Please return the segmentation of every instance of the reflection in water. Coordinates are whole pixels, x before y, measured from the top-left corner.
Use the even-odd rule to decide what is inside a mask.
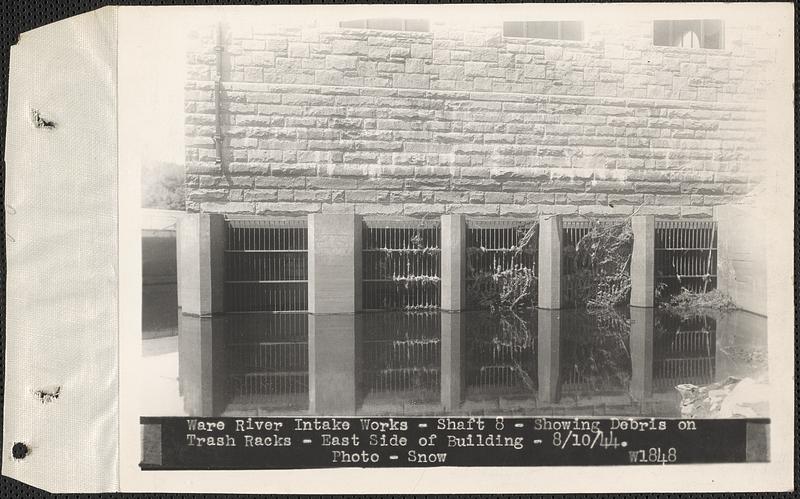
[[[654,370],[653,366],[654,350],[654,310],[650,308],[631,307],[630,312],[630,333],[629,337],[630,367],[630,396],[642,405],[653,393]],[[666,391],[672,388],[668,387]]]
[[[225,318],[201,318],[184,315],[179,315],[178,364],[179,392],[183,399],[186,413],[190,415],[217,415],[224,409],[228,401],[229,388],[226,377],[228,369],[225,360],[226,353],[225,335],[220,333],[225,330]]]
[[[308,409],[311,414],[342,415],[355,413],[357,401],[356,370],[360,362],[359,357],[360,317],[353,315],[298,315],[308,323],[307,331],[309,360]]]
[[[537,388],[536,331],[535,317],[528,314],[525,318],[511,312],[499,314],[487,314],[479,312],[465,313],[465,330],[467,349],[467,359],[465,368],[467,379],[467,392],[469,396],[496,396],[500,394],[526,394],[534,392]]]
[[[308,408],[309,374],[309,359],[308,320],[302,315],[277,314],[262,316],[257,322],[245,315],[233,315],[225,320],[224,347],[227,370],[227,386],[230,408],[256,406],[267,408],[300,410]]]
[[[627,315],[617,310],[599,310],[593,314],[582,310],[563,314],[561,328],[564,333],[561,338],[561,358],[564,364],[561,369],[561,393],[613,393],[625,390],[630,382],[631,362],[628,346],[630,334],[630,325]]]
[[[654,377],[656,381],[656,388],[661,390],[670,388],[682,383],[691,383],[697,385],[703,385],[711,383],[715,380],[716,322],[713,318],[705,316],[695,316],[682,319],[674,316],[665,315],[659,317],[655,324],[654,351]]]
[[[579,415],[631,415],[678,416],[680,398],[674,387],[680,383],[705,384],[733,375],[757,377],[766,367],[749,361],[754,355],[730,356],[728,352],[765,351],[765,320],[739,311],[716,319],[705,316],[679,318],[643,307],[590,313],[576,310],[536,310],[521,314],[493,314],[486,312],[380,312],[351,315],[275,314],[238,314],[212,318],[180,317],[179,350],[180,391],[188,415],[427,415],[452,414]]]
[[[359,373],[359,383],[363,396],[363,407],[372,407],[379,412],[389,412],[406,409],[410,411],[439,403],[441,371],[441,317],[440,313],[424,312],[409,313],[397,312],[369,313],[363,315],[363,329],[362,352],[363,366]]]

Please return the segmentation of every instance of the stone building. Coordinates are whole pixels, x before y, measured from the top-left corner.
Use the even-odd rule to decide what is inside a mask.
[[[553,310],[579,302],[567,255],[588,228],[586,217],[632,218],[631,305],[652,308],[656,289],[704,291],[718,286],[746,310],[766,313],[764,240],[749,236],[757,230],[764,210],[752,210],[772,169],[769,133],[770,93],[778,87],[783,32],[778,26],[741,15],[704,19],[651,17],[640,8],[637,15],[586,17],[583,21],[472,16],[471,20],[417,17],[316,19],[297,14],[297,21],[218,20],[193,31],[189,45],[186,90],[186,205],[191,215],[179,233],[188,275],[178,293],[181,308],[195,312],[301,310],[321,314],[392,308],[460,310],[471,306],[466,291],[478,265],[487,272],[519,263],[505,257],[520,244],[525,223],[539,231],[527,268],[537,277],[537,307]],[[476,251],[492,258],[471,261]],[[287,228],[295,240],[279,239]]]
[[[474,216],[523,217],[541,214],[625,216],[634,212],[666,218],[711,218],[715,206],[739,203],[758,186],[764,162],[765,99],[773,76],[776,40],[770,26],[735,19],[692,21],[620,17],[615,21],[495,22],[469,25],[419,19],[340,19],[331,25],[217,24],[193,32],[186,89],[186,142],[187,202],[189,211],[279,216],[315,213],[353,213],[368,216],[409,217],[458,213]]]

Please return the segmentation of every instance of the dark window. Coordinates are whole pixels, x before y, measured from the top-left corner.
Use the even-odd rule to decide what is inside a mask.
[[[504,22],[503,30],[504,36],[511,37],[535,38],[579,41],[583,39],[583,23],[579,21],[517,21],[513,22]]]
[[[429,21],[420,19],[377,18],[365,19],[343,21],[339,22],[339,26],[343,28],[367,29],[393,31],[402,31],[425,32],[429,32]]]
[[[724,32],[722,20],[659,20],[654,22],[653,44],[657,46],[667,46],[689,48],[698,48],[719,49],[723,48]]]

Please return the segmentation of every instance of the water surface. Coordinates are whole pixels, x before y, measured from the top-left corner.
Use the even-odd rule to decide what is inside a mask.
[[[296,415],[457,415],[680,416],[680,396],[674,387],[685,382],[703,386],[730,376],[766,379],[766,319],[745,312],[677,317],[655,309],[631,308],[594,312],[567,310],[495,314],[487,312],[379,312],[350,315],[272,314],[234,314],[210,318],[180,315],[178,341],[156,347],[159,339],[145,340],[145,359],[149,366],[143,378],[152,377],[153,400],[169,397],[184,414],[163,414],[165,403],[153,404],[151,415],[235,416]]]

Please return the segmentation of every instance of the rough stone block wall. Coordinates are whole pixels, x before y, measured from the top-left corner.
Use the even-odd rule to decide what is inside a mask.
[[[428,214],[463,213],[478,216],[528,216],[544,213],[599,215],[655,214],[665,217],[709,217],[714,206],[740,202],[760,181],[765,121],[762,99],[770,83],[774,36],[761,26],[725,26],[725,49],[688,49],[652,46],[652,23],[596,25],[585,23],[585,42],[505,38],[499,25],[464,30],[441,24],[432,25],[430,34],[296,26],[222,27],[221,115],[222,161],[218,162],[215,144],[216,26],[193,35],[186,92],[187,207],[192,211],[277,215],[334,212],[417,217]]]

